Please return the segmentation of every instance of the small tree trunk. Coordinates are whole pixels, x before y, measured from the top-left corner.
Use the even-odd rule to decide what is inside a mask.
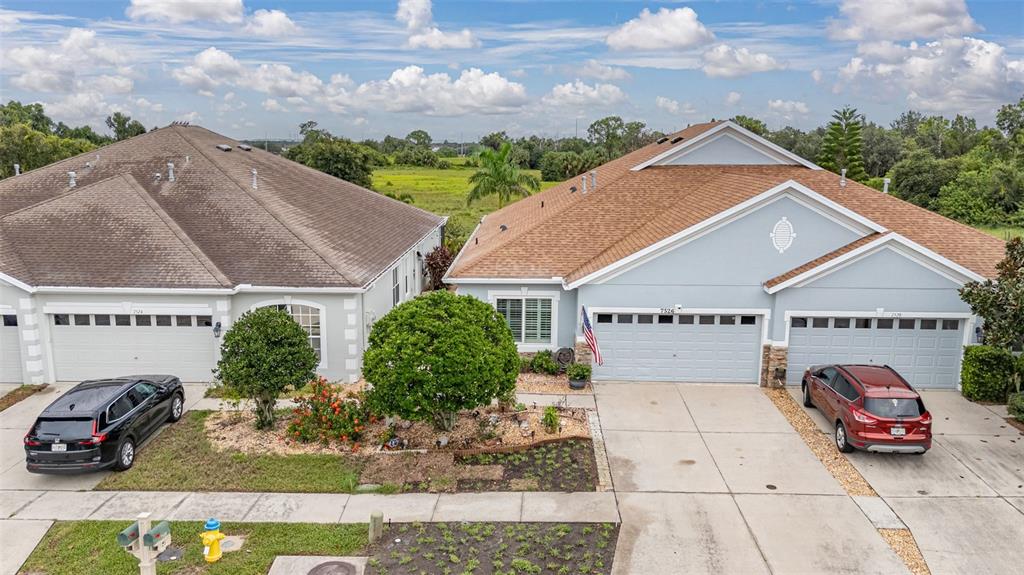
[[[270,396],[259,396],[254,398],[255,404],[254,412],[256,419],[256,429],[269,429],[273,428],[275,421],[275,416],[274,411],[276,404],[276,397]]]
[[[444,431],[450,431],[454,428],[457,416],[457,412],[441,412],[433,414],[434,423],[435,427]]]

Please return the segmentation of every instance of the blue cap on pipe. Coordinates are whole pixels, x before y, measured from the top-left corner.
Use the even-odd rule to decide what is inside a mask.
[[[220,522],[213,518],[209,518],[205,524],[204,529],[208,531],[217,530],[220,528]]]

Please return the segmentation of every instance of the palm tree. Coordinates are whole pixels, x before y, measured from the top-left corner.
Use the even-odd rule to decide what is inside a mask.
[[[469,179],[469,183],[474,184],[467,196],[467,205],[490,195],[497,195],[499,209],[511,201],[513,195],[525,197],[538,190],[540,186],[538,178],[530,174],[524,173],[511,161],[511,145],[507,142],[502,144],[498,150],[484,149],[479,155],[480,167]]]

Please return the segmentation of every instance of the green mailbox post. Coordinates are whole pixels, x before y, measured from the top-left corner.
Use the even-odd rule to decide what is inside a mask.
[[[150,512],[139,514],[137,521],[119,533],[116,538],[119,545],[139,559],[140,575],[156,575],[156,558],[171,542],[170,522],[164,520],[155,526],[151,526]]]

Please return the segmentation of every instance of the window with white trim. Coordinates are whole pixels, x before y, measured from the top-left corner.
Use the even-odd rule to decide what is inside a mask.
[[[399,272],[397,265],[392,271],[392,280],[393,286],[392,290],[393,294],[393,306],[397,306],[400,301],[400,295]]]
[[[496,310],[504,316],[513,334],[514,341],[518,343],[535,344],[546,344],[552,342],[552,300],[548,298],[496,298]]]
[[[318,308],[312,306],[299,304],[277,304],[269,306],[286,312],[307,332],[310,345],[315,352],[318,359],[322,358],[321,354],[322,344],[322,327],[320,311]]]

